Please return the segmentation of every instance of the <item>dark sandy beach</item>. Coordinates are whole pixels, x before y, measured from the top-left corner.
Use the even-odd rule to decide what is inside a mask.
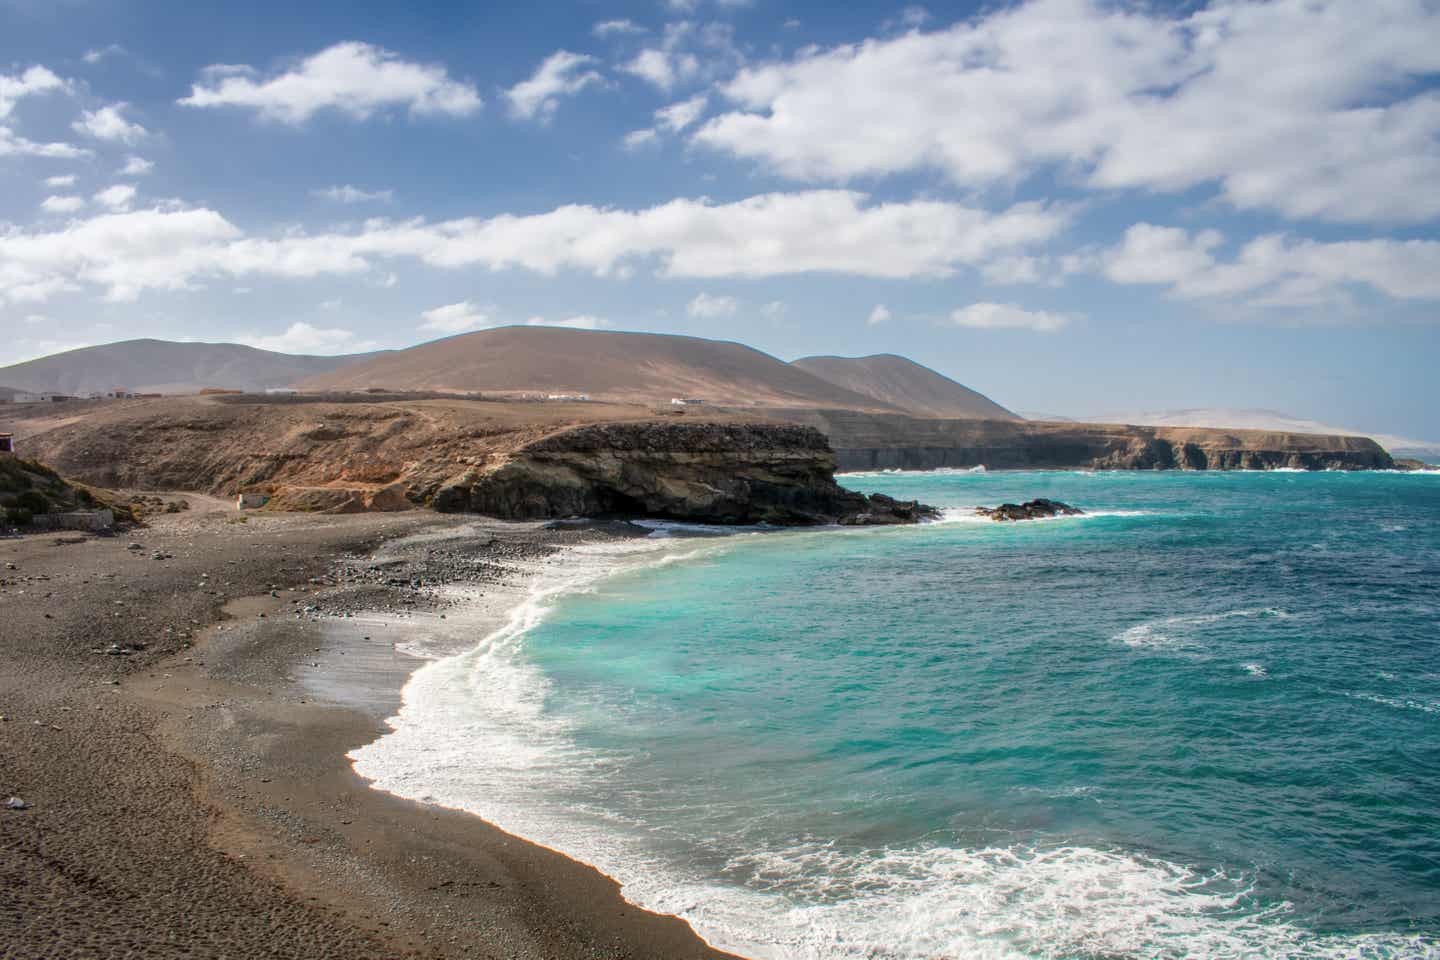
[[[0,540],[0,798],[20,797],[30,808],[0,811],[0,957],[272,957],[717,958],[682,921],[646,913],[624,902],[615,883],[585,865],[517,839],[467,814],[421,805],[372,790],[350,769],[345,752],[377,737],[415,660],[394,652],[395,631],[346,613],[391,610],[391,620],[420,624],[445,612],[431,585],[442,582],[476,583],[499,611],[523,584],[524,568],[564,559],[557,547],[605,534],[473,521],[418,512],[355,516],[253,515],[243,524],[221,502],[192,496],[193,509],[116,536],[38,535]]]

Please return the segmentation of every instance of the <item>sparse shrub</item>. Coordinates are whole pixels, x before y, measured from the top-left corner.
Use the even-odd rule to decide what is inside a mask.
[[[31,511],[22,507],[12,507],[5,511],[6,522],[13,526],[20,527],[29,525],[32,519]]]
[[[26,511],[31,514],[44,514],[50,511],[50,502],[43,494],[33,490],[28,490],[16,496],[17,507]]]

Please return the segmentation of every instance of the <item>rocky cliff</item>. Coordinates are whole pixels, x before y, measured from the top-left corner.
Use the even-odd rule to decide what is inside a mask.
[[[1199,470],[1264,469],[1347,470],[1393,468],[1392,458],[1374,441],[1363,437],[1248,430],[1027,421],[935,420],[837,410],[772,410],[770,414],[813,426],[825,433],[836,453],[838,469],[843,471],[985,467],[992,469],[1168,469]]]
[[[864,498],[834,482],[835,457],[822,434],[809,427],[725,415],[661,416],[643,407],[571,403],[509,403],[453,399],[371,399],[353,396],[282,399],[258,397],[173,398],[118,403],[62,405],[37,421],[14,423],[22,448],[45,458],[68,473],[104,487],[198,491],[230,496],[242,491],[267,494],[273,509],[336,512],[407,509],[418,505],[516,519],[612,515],[723,523],[853,524],[914,522],[925,510],[882,497]]]
[[[502,463],[479,466],[445,482],[432,500],[436,510],[465,511],[518,519],[618,515],[724,523],[818,524],[822,523],[875,524],[912,522],[930,514],[926,508],[877,495],[868,498],[840,487],[834,480],[835,460],[822,434],[811,428],[791,425],[640,422],[582,426],[558,432],[507,454]]]

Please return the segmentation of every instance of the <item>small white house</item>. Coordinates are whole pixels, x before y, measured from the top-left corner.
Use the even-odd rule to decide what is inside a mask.
[[[694,398],[672,398],[670,401],[671,405],[678,406],[687,406],[702,405],[706,402],[702,399]]]
[[[19,404],[24,404],[48,402],[53,398],[54,394],[23,392],[17,392],[13,398],[13,402]]]

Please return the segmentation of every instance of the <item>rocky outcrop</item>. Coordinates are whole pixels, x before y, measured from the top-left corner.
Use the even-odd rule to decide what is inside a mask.
[[[83,415],[59,415],[55,427],[28,426],[23,441],[69,472],[101,486],[147,490],[193,490],[231,497],[244,491],[269,498],[263,509],[337,513],[403,509],[423,506],[516,519],[547,519],[574,516],[647,517],[719,523],[876,524],[913,522],[930,515],[926,508],[881,496],[865,497],[841,487],[834,481],[835,457],[822,434],[812,428],[715,413],[658,416],[645,408],[584,404],[511,403],[451,398],[278,397],[166,398],[86,407]]]
[[[1029,421],[963,420],[929,420],[893,415],[834,410],[769,410],[770,415],[816,427],[826,435],[836,452],[838,469],[843,471],[987,467],[991,469],[1262,470],[1282,468],[1312,470],[1391,469],[1394,461],[1375,441],[1363,437],[1246,430]]]
[[[1039,498],[1020,504],[1006,503],[994,508],[976,507],[975,514],[1000,522],[1007,522],[1031,520],[1064,516],[1084,515],[1084,511],[1059,501],[1055,501],[1044,498]]]
[[[728,524],[770,523],[786,525],[911,523],[937,514],[932,508],[879,495],[867,497],[840,487],[833,479],[834,456],[820,432],[793,425],[638,422],[588,425],[558,432],[510,453],[501,463],[470,469],[446,482],[431,501],[439,511],[468,511],[512,519],[545,519],[570,516],[634,516]]]

